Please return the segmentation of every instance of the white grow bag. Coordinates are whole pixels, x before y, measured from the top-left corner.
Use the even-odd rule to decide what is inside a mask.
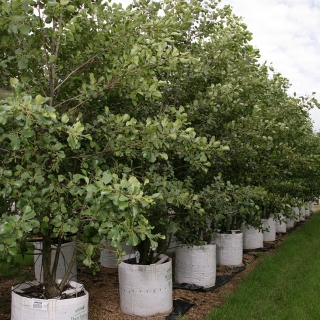
[[[183,245],[179,246],[176,251],[175,266],[175,283],[183,283],[194,284],[206,288],[212,287],[215,285],[216,277],[216,244],[208,244],[208,245],[188,247],[189,246]]]
[[[291,208],[294,213],[294,219],[295,221],[299,221],[299,218],[300,212],[298,207],[293,207]]]
[[[280,220],[277,219],[276,222],[276,231],[282,233],[286,233],[286,223],[284,221],[287,219],[281,214],[280,213],[279,218]]]
[[[286,218],[286,226],[287,228],[291,228],[294,227],[295,221],[295,219],[293,218]]]
[[[299,215],[299,221],[304,221],[305,219],[305,208],[303,205],[301,208],[300,206]]]
[[[314,204],[316,203],[312,202],[309,204],[309,207],[310,213],[313,212],[314,212]]]
[[[105,246],[105,249],[101,251],[101,266],[107,267],[110,268],[117,268],[118,266],[118,258],[116,254],[116,248],[112,246],[111,246],[109,241],[107,242],[104,240],[100,242]],[[126,245],[124,241],[121,244],[123,250],[129,255],[132,249],[132,246]]]
[[[305,217],[310,216],[310,212],[309,205],[308,203],[305,207]]]
[[[85,295],[78,297],[60,300],[58,299],[38,299],[23,297],[14,291],[21,289],[29,288],[30,284],[21,284],[12,288],[11,316],[11,320],[83,320],[88,320],[88,307],[89,295],[87,291],[85,291]],[[70,280],[70,284],[75,288],[81,288],[83,285]]]
[[[60,253],[56,275],[56,279],[61,279],[63,278],[70,263],[72,259],[73,254],[76,247],[74,242],[67,242],[69,243],[62,244]],[[35,242],[34,244],[35,248],[34,253],[35,278],[42,283],[43,281],[42,255],[42,242]],[[77,266],[75,261],[68,279],[69,280],[77,281]],[[51,268],[53,267],[56,250],[56,246],[52,245],[51,260]]]
[[[161,315],[170,312],[173,306],[172,287],[172,260],[168,257],[164,255],[160,255],[160,259],[167,259],[167,262],[160,264],[145,265],[129,264],[122,261],[118,266],[119,280],[120,302],[121,311],[126,314],[135,316],[146,317]],[[124,256],[123,261],[135,257],[135,254]]]
[[[244,224],[240,227],[243,233],[243,249],[253,249],[262,248],[263,246],[263,233],[259,229],[255,229],[253,226]]]
[[[216,245],[216,264],[220,266],[238,266],[242,264],[243,252],[243,233],[233,230],[231,234],[223,233],[216,233],[213,243],[217,244]]]
[[[276,223],[273,217],[268,218],[270,219],[261,219],[262,223],[263,229],[268,229],[268,231],[263,231],[263,241],[275,241],[276,239]]]

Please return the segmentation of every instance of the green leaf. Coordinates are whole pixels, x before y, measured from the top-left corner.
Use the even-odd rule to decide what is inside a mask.
[[[127,201],[130,199],[125,196],[121,194],[119,198],[119,201],[124,202],[122,201]]]
[[[72,226],[70,230],[72,234],[73,233],[74,234],[78,232],[78,227],[74,226]]]
[[[12,136],[10,136],[11,143],[11,147],[12,145],[13,150],[18,150],[20,147],[20,139],[18,135],[16,134]]]
[[[77,147],[77,142],[74,137],[75,136],[69,135],[67,139],[69,145],[72,149],[76,149]]]
[[[30,33],[31,27],[27,25],[20,25],[19,28],[20,32],[24,35],[28,35]]]
[[[65,233],[70,232],[70,225],[66,223],[64,223],[63,226],[63,230]]]
[[[73,180],[75,183],[79,183],[77,182],[81,179],[85,180],[86,183],[89,183],[89,178],[83,175],[79,174],[74,174],[73,176]]]
[[[119,209],[121,210],[125,210],[129,205],[129,203],[127,202],[120,202],[118,205]]]
[[[139,244],[139,239],[136,234],[133,234],[129,236],[129,243],[133,245],[131,246],[135,246]]]
[[[40,105],[44,102],[45,98],[40,95],[37,95],[35,99],[36,104],[39,105]]]
[[[4,176],[5,176],[9,177],[12,176],[12,170],[4,170],[3,172]]]
[[[91,260],[87,258],[84,260],[83,259],[83,264],[86,266],[90,267],[91,265]]]
[[[64,114],[61,119],[62,123],[68,123],[69,119],[69,118],[67,114]]]
[[[33,219],[36,215],[36,213],[32,210],[29,212],[24,212],[23,217],[24,220],[28,220]]]
[[[80,122],[76,122],[73,127],[74,132],[80,133],[81,132],[84,130],[84,127],[82,123]]]
[[[86,254],[89,256],[91,256],[93,252],[94,248],[94,246],[90,244],[90,246],[89,244],[86,250]]]
[[[39,184],[43,183],[44,181],[44,177],[39,175],[36,175],[35,180],[36,183]]]
[[[30,172],[24,172],[21,176],[22,179],[27,179],[31,177],[29,173]]]
[[[49,57],[49,63],[52,63],[56,60],[56,56],[52,55]]]
[[[67,11],[71,12],[75,12],[75,6],[71,5],[69,5],[66,7]]]
[[[23,130],[21,133],[22,136],[26,138],[29,138],[34,136],[34,131],[31,129],[26,129],[28,130]]]
[[[164,160],[168,160],[168,155],[165,153],[160,153],[160,155]]]
[[[28,232],[29,232],[33,229],[31,224],[29,223],[25,223],[25,222],[21,224],[21,227],[23,231]]]
[[[109,184],[112,180],[112,175],[110,173],[106,172],[104,172],[102,178],[103,183],[105,184]]]
[[[26,69],[28,66],[28,59],[25,57],[22,58],[18,60],[18,65],[19,69]]]

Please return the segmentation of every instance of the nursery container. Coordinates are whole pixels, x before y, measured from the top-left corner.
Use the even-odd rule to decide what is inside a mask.
[[[263,229],[268,229],[267,231],[263,231],[263,241],[275,241],[276,239],[276,223],[272,215],[270,218],[266,219],[261,219]]]
[[[23,284],[12,287],[11,316],[11,320],[79,320],[88,320],[88,307],[89,295],[84,289],[85,295],[73,298],[65,299],[39,299],[24,297],[20,295],[21,289],[25,289],[30,288],[30,284]],[[71,281],[70,282],[71,286],[77,289],[81,289],[84,285]]]
[[[238,230],[234,230],[229,233],[217,233],[212,243],[216,244],[216,264],[224,266],[237,266],[242,264],[243,250],[243,233]]]
[[[243,224],[241,228],[241,229],[243,233],[243,249],[253,249],[262,248],[263,246],[263,234],[260,230],[255,228],[251,225]]]
[[[116,254],[116,248],[110,245],[110,242],[104,240],[100,242],[106,247],[101,252],[101,266],[107,267],[110,268],[117,268],[118,266],[118,258]],[[125,242],[122,242],[121,245],[123,250],[128,254],[130,254],[133,248],[133,247],[128,245],[127,246]]]
[[[185,245],[179,246],[176,251],[175,266],[175,283],[184,283],[193,284],[202,287],[207,288],[215,286],[216,276],[216,244],[208,244],[206,245],[189,247]]]
[[[145,317],[150,317],[169,313],[173,306],[172,287],[172,259],[164,255],[160,255],[160,260],[164,263],[147,265],[132,264],[125,262],[131,258],[135,258],[135,254],[132,254],[127,256],[123,257],[123,261],[118,265],[119,279],[120,303],[121,311],[126,314],[134,316]]]
[[[297,221],[293,218],[286,218],[286,225],[287,229],[290,228],[294,227],[295,221]]]
[[[293,207],[291,208],[294,213],[295,219],[295,221],[299,221],[299,219],[300,211],[298,207]]]
[[[310,216],[310,212],[309,205],[310,204],[305,205],[305,217]]]
[[[276,231],[281,233],[285,233],[286,231],[286,223],[284,221],[287,219],[281,214],[279,214],[279,219],[276,220]]]
[[[301,206],[299,210],[299,221],[304,221],[305,219],[305,207],[303,206]]]
[[[314,207],[315,203],[313,202],[312,201],[309,205],[310,214],[311,213],[315,212],[314,211]]]

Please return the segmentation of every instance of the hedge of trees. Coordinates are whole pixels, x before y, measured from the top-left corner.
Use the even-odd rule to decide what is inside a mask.
[[[42,236],[43,250],[50,253],[52,238],[60,243],[70,235],[76,240],[84,263],[90,267],[94,253],[104,237],[120,250],[122,241],[138,247],[143,265],[152,262],[154,252],[165,246],[165,236],[172,231],[179,240],[192,245],[208,241],[213,232],[239,226],[244,221],[259,227],[261,217],[269,213],[281,212],[291,216],[291,206],[312,202],[320,193],[320,136],[313,131],[308,109],[319,106],[314,97],[296,97],[288,94],[289,81],[269,66],[258,62],[260,52],[250,44],[252,35],[240,18],[234,15],[229,6],[222,7],[218,1],[181,0],[154,2],[146,0],[136,1],[125,9],[119,4],[86,0],[34,1],[0,0],[0,87],[12,93],[0,99],[0,253],[8,259],[23,250],[25,242],[33,236]],[[50,270],[50,254],[43,258],[45,282],[49,297],[56,297],[55,276]]]

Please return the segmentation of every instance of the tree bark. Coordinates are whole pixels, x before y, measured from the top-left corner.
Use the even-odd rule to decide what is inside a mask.
[[[44,236],[43,238],[42,255],[43,277],[43,283],[45,287],[45,295],[47,299],[51,299],[56,297],[60,295],[60,291],[57,286],[54,279],[53,278],[51,270],[51,240],[50,236]]]

